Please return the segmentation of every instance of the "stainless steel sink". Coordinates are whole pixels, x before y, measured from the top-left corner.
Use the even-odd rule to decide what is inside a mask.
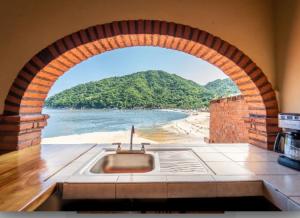
[[[130,153],[120,154],[114,153],[116,154],[108,154],[99,159],[92,167],[89,172],[96,174],[107,173],[111,174],[118,173],[146,173],[152,171],[154,168],[155,163],[154,156],[150,154],[134,153]]]

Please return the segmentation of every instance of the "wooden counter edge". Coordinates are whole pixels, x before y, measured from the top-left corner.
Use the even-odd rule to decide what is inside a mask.
[[[44,202],[55,192],[57,188],[57,184],[56,183],[52,183],[42,192],[37,195],[26,204],[26,205],[19,209],[19,211],[26,212],[31,212],[35,210],[37,208]]]

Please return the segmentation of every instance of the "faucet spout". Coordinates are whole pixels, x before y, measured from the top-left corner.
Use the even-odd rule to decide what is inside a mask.
[[[132,143],[133,145],[133,134],[135,133],[135,129],[133,124],[131,130],[130,143],[130,150],[132,151],[133,150],[132,145],[133,147]]]

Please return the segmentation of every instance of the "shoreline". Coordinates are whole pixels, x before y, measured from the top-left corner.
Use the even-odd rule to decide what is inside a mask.
[[[134,143],[148,142],[152,144],[167,143],[181,143],[185,144],[187,143],[191,144],[201,143],[205,143],[205,137],[208,137],[209,127],[209,112],[205,112],[193,110],[171,109],[166,109],[169,111],[179,112],[187,114],[187,117],[178,120],[174,120],[160,126],[154,128],[144,129],[137,129],[136,133],[134,137]],[[42,140],[42,144],[71,144],[94,143],[106,143],[121,142],[126,144],[129,142],[130,134],[129,129],[124,131],[96,132],[86,133],[52,137],[44,138]],[[157,109],[160,110],[166,110],[164,109]]]

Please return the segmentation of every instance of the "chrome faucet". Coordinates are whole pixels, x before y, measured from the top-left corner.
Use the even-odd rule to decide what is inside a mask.
[[[135,132],[134,124],[133,126],[132,124],[130,139],[130,149],[128,150],[122,150],[121,147],[121,143],[119,142],[112,143],[112,145],[116,145],[118,146],[116,150],[116,153],[119,154],[145,154],[146,150],[145,149],[145,145],[150,145],[150,143],[141,143],[141,150],[133,150],[133,135]]]
[[[135,130],[134,125],[132,125],[130,139],[130,151],[134,150],[133,149],[132,146],[133,148],[133,135],[135,132]]]

